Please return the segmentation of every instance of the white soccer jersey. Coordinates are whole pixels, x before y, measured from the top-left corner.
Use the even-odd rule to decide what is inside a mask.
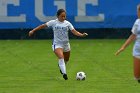
[[[137,39],[139,39],[140,41],[140,19],[137,19],[134,24],[131,31],[132,31],[133,34],[137,35],[136,38]]]
[[[132,33],[136,35],[136,39],[133,49],[133,56],[137,57],[138,55],[140,58],[140,19],[137,19],[134,24],[131,31],[132,31]]]
[[[62,42],[62,44],[70,42],[69,41],[68,32],[69,30],[73,30],[74,28],[70,22],[66,20],[63,21],[65,22],[61,22],[57,19],[55,20],[51,20],[48,22],[46,22],[46,24],[48,27],[52,27],[54,33],[54,37],[53,44],[61,44]]]

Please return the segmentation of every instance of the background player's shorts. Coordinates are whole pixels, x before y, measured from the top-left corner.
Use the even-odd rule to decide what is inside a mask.
[[[63,50],[63,52],[67,52],[70,51],[70,44],[68,43],[66,44],[53,44],[52,47],[53,51],[58,48],[62,48]]]
[[[140,59],[140,42],[136,42],[134,45],[133,50],[133,56]]]

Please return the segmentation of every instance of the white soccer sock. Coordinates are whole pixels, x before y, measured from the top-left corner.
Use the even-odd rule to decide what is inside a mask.
[[[64,59],[59,59],[59,65],[60,69],[62,72],[62,73],[66,74],[66,68],[65,64]]]

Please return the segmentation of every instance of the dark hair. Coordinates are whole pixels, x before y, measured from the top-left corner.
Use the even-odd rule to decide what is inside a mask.
[[[63,9],[59,9],[57,12],[57,16],[58,16],[63,12],[67,12]]]

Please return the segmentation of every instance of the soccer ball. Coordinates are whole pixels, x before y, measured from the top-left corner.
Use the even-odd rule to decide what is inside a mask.
[[[85,73],[81,71],[82,72],[78,72],[76,76],[76,80],[85,80],[86,78],[86,74]]]

